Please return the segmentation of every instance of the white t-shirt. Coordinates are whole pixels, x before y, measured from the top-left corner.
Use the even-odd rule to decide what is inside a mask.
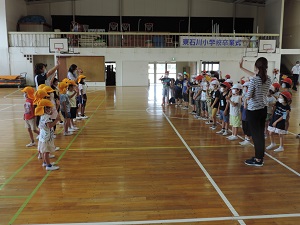
[[[53,122],[52,121],[49,114],[45,114],[41,116],[39,124],[40,133],[39,136],[39,141],[41,142],[45,142],[52,141],[54,136],[54,131],[47,126],[47,123]]]
[[[300,65],[298,64],[299,65],[295,64],[297,65],[293,66],[292,71],[293,74],[298,74],[299,76],[300,72]]]
[[[67,77],[68,79],[76,81],[77,77],[77,75],[70,72],[68,72]]]
[[[87,88],[86,84],[80,84],[80,82],[78,86],[80,95],[82,94],[86,94]]]
[[[241,101],[241,96],[237,95],[233,95],[230,99],[232,102],[237,103],[239,103],[235,106],[234,107],[231,103],[230,106],[230,115],[234,116],[238,116],[240,115]]]

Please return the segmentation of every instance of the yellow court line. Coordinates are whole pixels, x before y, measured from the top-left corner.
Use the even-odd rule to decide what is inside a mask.
[[[156,150],[163,149],[179,149],[186,148],[183,146],[155,146],[151,147],[120,147],[112,148],[108,147],[90,148],[70,148],[69,151],[90,151],[107,150],[147,150],[158,149]],[[227,145],[218,145],[214,146],[191,146],[191,148],[228,148],[229,146]],[[237,146],[243,147],[240,145],[230,145],[231,148],[232,147],[239,147]]]

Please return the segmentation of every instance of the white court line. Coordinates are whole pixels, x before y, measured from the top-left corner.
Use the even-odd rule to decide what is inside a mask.
[[[0,122],[5,121],[15,120],[24,119],[22,118],[12,118],[14,119],[10,119],[0,120]]]
[[[213,179],[202,164],[195,155],[191,149],[180,134],[172,123],[167,116],[163,112],[164,117],[166,118],[170,125],[173,129],[182,142],[185,146],[191,155],[198,165],[210,182],[217,192],[224,202],[231,212],[235,217],[239,216],[239,214],[237,212],[226,197]],[[239,224],[244,225],[245,225],[244,221],[242,220],[238,220]]]
[[[249,220],[266,219],[287,218],[295,218],[300,217],[300,213],[297,213],[293,214],[286,214],[264,215],[245,216],[229,217],[223,217],[201,218],[179,219],[154,220],[136,221],[130,221],[108,222],[102,222],[80,223],[74,223],[46,224],[49,225],[130,225],[149,224],[153,224],[174,223],[184,223],[203,222],[224,221]],[[34,224],[37,225],[45,225],[43,224]]]
[[[20,91],[20,89],[19,89],[15,91],[3,97],[3,98],[7,98],[9,96],[14,94],[15,93]]]
[[[5,108],[1,109],[0,110],[0,111],[4,111],[3,110],[16,106],[15,105],[16,104],[11,105]]]

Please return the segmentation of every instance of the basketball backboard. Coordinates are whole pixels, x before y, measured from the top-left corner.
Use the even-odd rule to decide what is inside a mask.
[[[260,40],[259,43],[259,52],[262,53],[275,53],[276,51],[276,40]]]
[[[69,50],[68,39],[66,38],[49,38],[49,52],[52,53],[56,53],[69,52]]]

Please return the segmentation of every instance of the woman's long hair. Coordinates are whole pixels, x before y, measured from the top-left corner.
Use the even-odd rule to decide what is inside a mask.
[[[72,73],[72,75],[77,68],[77,65],[73,64],[72,64],[69,69],[68,71]]]
[[[262,57],[261,57],[257,59],[255,63],[255,66],[258,70],[258,75],[261,79],[263,84],[266,82],[267,78],[268,61],[266,58]]]

